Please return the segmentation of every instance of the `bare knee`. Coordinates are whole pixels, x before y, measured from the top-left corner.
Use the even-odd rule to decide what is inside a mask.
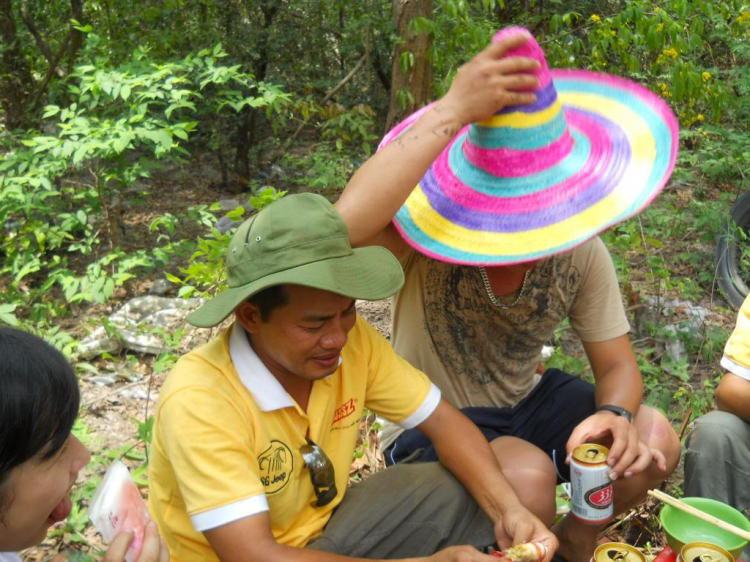
[[[615,483],[615,513],[621,513],[641,501],[646,495],[647,490],[659,485],[673,472],[679,462],[681,449],[679,438],[676,432],[664,415],[652,408],[642,405],[634,421],[638,430],[640,440],[653,450],[659,451],[664,455],[666,462],[666,471],[659,469],[656,462],[652,462],[646,470],[629,478],[619,478]]]
[[[667,465],[666,474],[662,473],[662,479],[664,479],[675,470],[679,462],[681,453],[681,443],[677,433],[665,416],[656,409],[646,406],[641,406],[635,420],[640,439],[652,449],[660,451],[664,455]]]
[[[549,526],[553,524],[556,512],[555,489],[557,481],[557,475],[554,465],[550,459],[542,450],[523,440],[511,437],[501,437],[491,442],[491,447],[502,469],[503,473],[524,506],[541,520],[545,525]]]

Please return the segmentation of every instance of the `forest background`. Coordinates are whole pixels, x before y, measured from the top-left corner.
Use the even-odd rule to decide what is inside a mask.
[[[181,352],[195,344],[196,336],[185,327],[154,334],[164,343],[154,356],[122,351],[83,357],[79,343],[97,326],[118,337],[107,315],[158,280],[168,280],[170,294],[185,299],[216,292],[224,280],[223,254],[233,226],[286,192],[313,191],[335,200],[353,171],[374,151],[383,132],[408,113],[443,94],[460,65],[484,47],[497,29],[514,24],[530,28],[546,51],[550,65],[604,71],[633,78],[664,97],[679,116],[681,148],[678,166],[666,190],[646,212],[606,233],[634,327],[634,344],[647,388],[647,402],[666,411],[682,434],[693,417],[710,410],[723,347],[736,313],[717,291],[713,245],[733,203],[749,186],[750,7],[740,0],[521,0],[0,0],[0,322],[36,332],[61,349],[75,363],[84,391],[84,407],[75,431],[96,453],[87,471],[88,483],[75,491],[73,517],[53,532],[43,548],[26,554],[34,560],[64,549],[75,560],[88,560],[101,546],[87,522],[86,507],[104,469],[113,458],[126,458],[143,487],[152,420],[148,409],[162,379]],[[565,326],[558,332],[549,364],[586,375],[588,368]],[[661,540],[649,510],[628,515],[640,543]],[[378,467],[368,421],[352,477]],[[125,366],[136,378],[103,390],[94,383],[102,373],[120,373]],[[387,334],[387,305],[369,313]],[[146,384],[148,395],[129,398],[119,389]],[[679,494],[680,474],[669,485]],[[743,242],[746,236],[742,229],[730,229]],[[114,424],[107,409],[123,419]]]

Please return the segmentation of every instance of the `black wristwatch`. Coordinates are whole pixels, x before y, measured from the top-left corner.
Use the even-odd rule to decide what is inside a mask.
[[[597,412],[602,411],[609,411],[614,413],[626,419],[627,421],[632,423],[633,419],[633,414],[625,408],[615,405],[610,405],[608,404],[597,407]]]

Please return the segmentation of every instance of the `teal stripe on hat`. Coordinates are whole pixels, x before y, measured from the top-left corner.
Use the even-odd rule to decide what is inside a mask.
[[[517,150],[534,150],[546,147],[560,138],[565,133],[567,126],[562,108],[555,118],[548,122],[535,127],[519,128],[506,126],[502,127],[485,127],[477,124],[469,130],[468,139],[471,144],[486,149],[498,149],[507,148]]]
[[[449,154],[449,165],[456,177],[473,190],[490,196],[515,198],[543,191],[568,179],[581,169],[590,156],[591,146],[587,137],[574,129],[569,129],[574,141],[573,148],[568,156],[556,165],[538,174],[514,178],[500,178],[474,166],[465,159],[462,153],[462,147],[466,135],[459,137],[453,145]]]

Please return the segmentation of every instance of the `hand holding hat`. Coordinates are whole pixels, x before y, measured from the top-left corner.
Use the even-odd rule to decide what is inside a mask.
[[[459,70],[448,92],[438,103],[439,107],[454,111],[460,123],[465,124],[483,120],[506,106],[529,104],[536,100],[536,96],[533,92],[538,86],[537,73],[542,66],[535,58],[505,55],[521,47],[533,39],[527,31],[511,34],[487,47]]]

